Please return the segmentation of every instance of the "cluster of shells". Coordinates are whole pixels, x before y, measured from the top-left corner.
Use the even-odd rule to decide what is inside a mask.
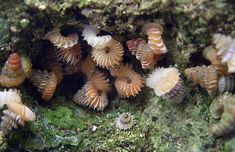
[[[207,66],[206,65],[193,67],[185,69],[186,76],[196,84],[200,85],[203,88],[211,95],[220,95],[215,99],[213,100],[210,109],[213,118],[220,119],[219,124],[213,125],[211,131],[213,135],[217,137],[225,135],[229,133],[234,130],[235,124],[234,125],[235,119],[235,114],[234,103],[235,99],[233,94],[235,87],[234,77],[235,69],[235,41],[232,37],[217,33],[213,35],[212,41],[212,45],[206,47],[203,51],[203,57],[210,61],[211,65]]]

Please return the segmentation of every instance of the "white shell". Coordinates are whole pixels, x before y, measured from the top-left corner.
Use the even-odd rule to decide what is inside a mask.
[[[0,91],[0,108],[1,108],[6,104],[13,102],[21,103],[21,95],[19,90],[15,89],[10,89],[8,90]]]
[[[125,130],[129,129],[133,126],[135,122],[133,116],[129,113],[122,113],[118,118],[116,122],[116,127],[121,130]],[[127,117],[129,118],[126,120],[124,120],[126,116]]]

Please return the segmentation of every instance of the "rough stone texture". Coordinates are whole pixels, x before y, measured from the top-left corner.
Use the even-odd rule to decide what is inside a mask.
[[[190,82],[185,83],[191,92],[181,105],[172,105],[154,95],[153,91],[145,88],[141,94],[126,101],[115,98],[110,99],[110,106],[103,112],[97,112],[80,107],[71,102],[74,91],[82,86],[76,78],[71,81],[70,77],[63,81],[57,90],[53,99],[48,104],[41,101],[39,93],[27,81],[21,87],[25,103],[37,113],[37,121],[28,124],[24,127],[12,132],[12,135],[8,137],[8,141],[1,144],[0,148],[15,151],[23,150],[30,151],[48,150],[65,151],[143,151],[192,151],[196,152],[203,151],[233,151],[235,141],[231,137],[219,139],[212,138],[210,132],[210,126],[216,122],[211,118],[208,107],[213,97],[209,97],[203,90],[192,86]],[[219,32],[235,36],[235,7],[232,0],[228,1],[215,0],[211,1],[203,0],[137,0],[117,1],[83,0],[78,1],[68,0],[53,1],[49,0],[15,0],[8,1],[1,1],[0,10],[0,62],[2,66],[11,51],[16,50],[31,57],[35,66],[37,66],[48,43],[42,40],[43,35],[54,26],[61,26],[64,30],[71,29],[81,34],[83,24],[94,24],[102,29],[102,33],[109,33],[122,42],[125,47],[125,40],[142,36],[141,27],[145,22],[154,21],[162,23],[165,30],[163,36],[170,53],[165,56],[157,65],[162,66],[176,65],[183,71],[187,67],[209,63],[201,58],[201,51],[210,43],[212,34]],[[135,116],[136,124],[130,131],[120,131],[115,128],[115,120],[121,112],[130,112]],[[124,57],[134,61],[134,57],[127,53]],[[82,50],[86,52],[86,44],[82,40]],[[148,72],[139,70],[143,75]],[[91,130],[96,127],[95,131]]]

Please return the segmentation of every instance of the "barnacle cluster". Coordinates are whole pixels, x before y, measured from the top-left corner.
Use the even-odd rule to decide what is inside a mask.
[[[0,92],[0,106],[1,110],[5,105],[7,108],[6,110],[3,110],[3,115],[1,118],[0,130],[6,135],[14,128],[17,128],[18,125],[24,126],[26,120],[27,121],[33,121],[37,118],[36,117],[35,113],[30,110],[27,106],[22,103],[21,99],[21,95],[19,90],[13,89],[8,89],[10,90],[5,90]]]
[[[134,39],[127,41],[127,46],[129,50],[132,54],[136,56],[136,57],[140,62],[142,66],[143,69],[150,69],[154,68],[154,66],[159,59],[161,55],[166,53],[167,51],[167,49],[164,43],[162,38],[163,28],[160,24],[156,23],[146,23],[142,28],[142,32],[143,34],[148,36],[148,42],[141,38]]]
[[[232,39],[232,37],[223,35],[221,34],[215,34],[212,39],[213,45],[206,47],[203,51],[203,57],[211,62],[211,65],[207,66],[204,65],[202,66],[193,67],[185,69],[185,72],[186,76],[196,84],[198,84],[202,87],[206,89],[209,94],[213,94],[218,92],[221,93],[228,91],[230,92],[234,90],[233,75],[229,74],[231,73],[235,73],[234,68],[235,63],[233,58],[235,50],[235,39]]]

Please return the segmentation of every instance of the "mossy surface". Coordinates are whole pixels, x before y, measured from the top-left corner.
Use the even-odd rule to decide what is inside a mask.
[[[208,96],[203,89],[199,89],[185,80],[184,75],[182,75],[189,92],[183,103],[176,105],[156,97],[153,91],[144,87],[142,93],[136,97],[126,100],[111,98],[108,106],[102,113],[76,105],[71,100],[76,90],[82,87],[81,83],[73,84],[81,80],[75,77],[75,82],[69,84],[66,80],[59,86],[52,100],[46,103],[40,99],[40,94],[27,82],[19,88],[22,92],[24,102],[37,113],[37,120],[13,131],[11,135],[0,146],[1,150],[14,151],[48,151],[52,150],[57,151],[118,151],[122,152],[129,151],[171,151],[191,151],[195,152],[206,151],[233,151],[234,139],[215,139],[211,136],[210,127],[216,122],[211,116],[208,108],[214,96]],[[202,58],[201,53],[205,46],[210,44],[212,35],[217,32],[235,36],[235,7],[232,1],[224,1],[216,0],[212,1],[200,0],[153,0],[145,1],[141,0],[113,1],[83,0],[79,1],[25,0],[9,1],[1,1],[0,10],[0,62],[2,66],[9,54],[13,50],[29,55],[33,61],[34,67],[38,66],[48,45],[42,38],[44,34],[55,26],[60,26],[64,29],[71,29],[81,34],[83,24],[94,24],[101,28],[102,32],[109,33],[125,45],[125,41],[133,38],[144,37],[141,32],[141,27],[145,22],[154,21],[162,23],[164,27],[163,38],[169,51],[167,55],[161,59],[157,65],[167,67],[172,65],[178,66],[182,73],[184,68],[209,63]],[[115,125],[116,118],[123,112],[129,112],[134,116],[136,124],[129,130],[125,131],[118,130]],[[125,48],[125,59],[137,64],[136,70],[140,66],[138,62],[131,59],[135,58]],[[80,36],[83,52],[87,50],[85,43]],[[139,70],[144,76],[149,72]]]

